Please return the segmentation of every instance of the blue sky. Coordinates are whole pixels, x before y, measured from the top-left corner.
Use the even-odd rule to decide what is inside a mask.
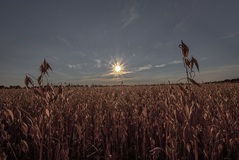
[[[226,1],[222,0],[164,0],[91,0],[55,1],[5,0],[0,2],[0,85],[24,85],[25,73],[39,77],[39,67],[45,58],[53,68],[53,72],[49,72],[48,81],[52,83],[93,84],[118,84],[122,81],[126,84],[143,84],[175,82],[186,76],[185,69],[182,62],[182,55],[179,46],[181,39],[190,47],[189,57],[194,56],[198,61],[200,68],[200,73],[196,73],[195,80],[199,82],[239,78],[239,9],[239,1],[235,0]],[[112,64],[119,60],[124,66],[124,74],[119,77],[112,74]]]

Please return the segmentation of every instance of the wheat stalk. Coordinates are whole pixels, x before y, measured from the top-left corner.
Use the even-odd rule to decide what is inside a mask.
[[[26,75],[24,82],[27,89],[29,88],[29,84],[33,85],[31,86],[34,87],[34,83],[32,79],[28,76]]]

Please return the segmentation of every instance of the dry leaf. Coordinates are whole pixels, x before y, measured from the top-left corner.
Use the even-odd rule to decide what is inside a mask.
[[[19,109],[17,107],[15,110],[15,117],[21,121],[21,113]]]
[[[199,70],[199,66],[197,61],[193,56],[191,60],[192,66],[193,68],[194,63],[196,65],[198,72]]]
[[[190,82],[199,87],[201,87],[201,85],[194,80],[190,78],[187,78]]]
[[[20,144],[21,148],[21,150],[25,153],[26,153],[30,150],[29,149],[27,142],[25,140],[21,140]]]
[[[28,134],[28,127],[26,123],[22,122],[21,124],[21,128],[22,132],[26,135]]]
[[[58,160],[59,158],[60,160],[60,152],[61,146],[59,142],[56,147],[55,152],[54,159]]]
[[[161,151],[165,151],[163,149],[159,147],[156,147],[149,151],[151,154],[152,155],[158,155]]]
[[[188,96],[188,94],[186,90],[180,85],[178,85],[180,89],[184,94],[184,95]]]
[[[8,121],[10,121],[11,124],[14,120],[14,116],[13,113],[10,109],[4,108],[5,110],[4,109],[4,114]]]
[[[27,85],[31,84],[33,88],[34,84],[34,83],[30,77],[26,75],[25,80],[24,80],[26,88],[28,89],[30,87]]]
[[[45,113],[47,116],[48,118],[50,115],[50,113],[48,109],[46,107],[45,112]]]
[[[38,82],[38,84],[40,87],[43,81],[43,77],[44,76],[40,75],[37,80]]]

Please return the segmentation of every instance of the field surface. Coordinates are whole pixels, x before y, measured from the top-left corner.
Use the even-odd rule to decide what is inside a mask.
[[[223,84],[203,84],[199,87],[194,85],[172,85],[138,86],[94,87],[55,87],[49,86],[31,89],[0,89],[0,159],[53,159],[57,160],[78,159],[162,159],[239,159],[239,83],[225,83]]]

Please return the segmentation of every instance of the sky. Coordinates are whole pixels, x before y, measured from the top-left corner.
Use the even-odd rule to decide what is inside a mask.
[[[39,1],[25,0],[0,0],[0,84],[5,86],[16,85],[24,86],[24,79],[26,74],[36,78],[40,75],[39,67],[45,58],[54,71],[49,71],[49,76],[44,78],[44,83],[60,84],[61,83],[87,85],[98,84],[107,85],[120,84],[123,80],[123,84],[143,84],[174,83],[186,76],[181,50],[178,46],[182,39],[189,48],[189,58],[194,57],[199,63],[200,73],[195,68],[195,81],[202,82],[239,78],[239,0],[129,0],[74,0],[70,1],[62,0],[43,0]],[[120,63],[123,69],[121,74],[113,74],[112,65]]]

